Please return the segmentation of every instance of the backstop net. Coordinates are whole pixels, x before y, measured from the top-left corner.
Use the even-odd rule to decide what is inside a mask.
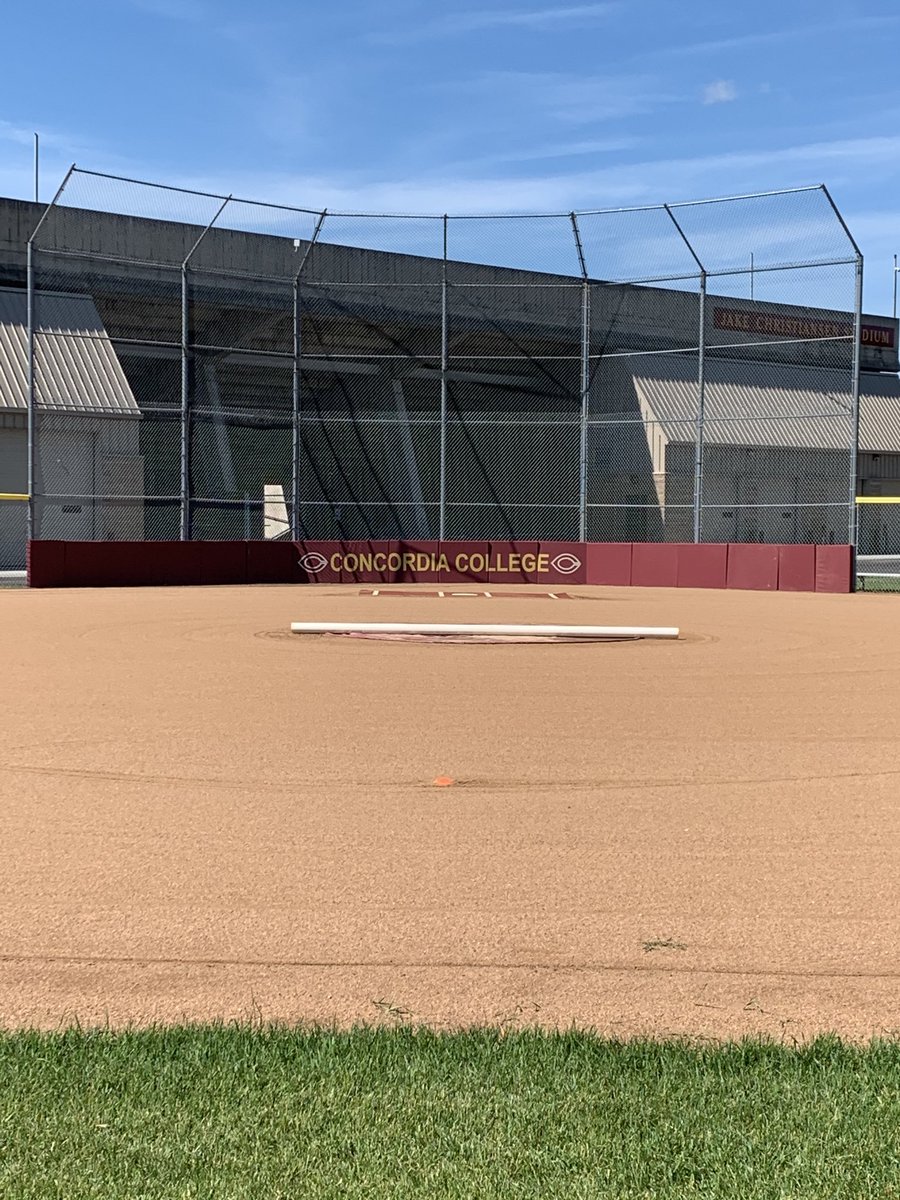
[[[859,254],[825,188],[621,210],[530,216],[371,215],[308,210],[175,189],[72,169],[30,240],[28,281],[30,468],[33,537],[83,539],[390,538],[846,542],[854,537],[861,311]]]

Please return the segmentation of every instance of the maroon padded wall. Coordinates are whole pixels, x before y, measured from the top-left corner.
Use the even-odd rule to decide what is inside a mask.
[[[676,543],[634,543],[632,555],[632,577],[631,582],[633,586],[656,586],[677,587],[678,563],[680,545]]]
[[[40,541],[28,543],[28,576],[31,587],[84,587],[275,583],[385,583],[540,584],[551,588],[584,584],[836,592],[853,590],[854,571],[852,547],[739,544],[617,543],[398,540],[394,541],[212,542],[108,542]]]
[[[677,581],[678,587],[719,589],[726,587],[728,553],[729,549],[728,544],[684,544],[679,546]]]
[[[768,544],[736,544],[729,544],[727,564],[726,587],[747,590],[779,590],[779,546]]]
[[[820,592],[842,593],[852,589],[855,582],[854,571],[853,547],[844,545],[816,545],[815,570],[815,591]]]
[[[779,547],[778,580],[779,591],[816,591],[816,547],[812,545],[785,545]]]

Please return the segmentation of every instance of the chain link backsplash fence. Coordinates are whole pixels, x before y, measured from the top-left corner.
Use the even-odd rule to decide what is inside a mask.
[[[94,539],[393,538],[840,542],[853,539],[862,259],[824,188],[631,210],[525,217],[371,216],[267,206],[72,170],[29,244],[32,536]]]

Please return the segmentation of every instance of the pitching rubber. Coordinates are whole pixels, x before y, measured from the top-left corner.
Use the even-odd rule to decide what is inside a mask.
[[[329,633],[440,635],[559,637],[595,639],[606,638],[643,638],[674,639],[679,636],[679,628],[673,627],[505,624],[411,623],[353,622],[293,622],[290,631],[300,634]]]

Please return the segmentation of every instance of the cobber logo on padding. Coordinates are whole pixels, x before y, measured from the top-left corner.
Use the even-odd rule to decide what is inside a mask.
[[[317,552],[308,552],[301,556],[299,560],[299,564],[302,569],[314,573],[319,573],[328,567],[328,560],[321,554]]]
[[[561,553],[551,560],[550,565],[553,569],[563,574],[571,574],[578,570],[582,567],[582,561],[576,556],[567,552]]]

